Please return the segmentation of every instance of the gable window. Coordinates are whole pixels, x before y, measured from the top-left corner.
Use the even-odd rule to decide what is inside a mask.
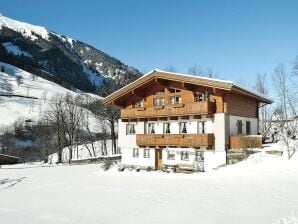
[[[171,93],[180,93],[181,91],[181,89],[174,88],[170,88],[169,91]]]
[[[161,90],[157,92],[153,95],[158,95],[156,96],[163,95],[165,92],[165,90]]]
[[[187,151],[182,151],[181,154],[181,160],[188,161],[189,159],[189,152]]]
[[[170,134],[170,123],[164,123],[163,126],[163,133],[166,134]]]
[[[210,100],[210,95],[208,91],[207,90],[204,94],[202,93],[196,92],[194,93],[195,97],[195,102],[199,102],[208,101]]]
[[[139,108],[144,107],[144,100],[143,99],[135,102],[133,102],[132,107],[135,108]]]
[[[206,121],[199,121],[198,124],[198,134],[202,134],[206,133]]]
[[[195,95],[195,102],[202,102],[204,99],[204,94],[196,92]]]
[[[138,158],[139,156],[139,149],[137,148],[133,148],[133,157]]]
[[[181,104],[182,102],[182,100],[181,96],[171,96],[170,99],[170,104]]]
[[[251,122],[250,121],[246,121],[246,134],[249,135],[251,134]]]
[[[148,126],[148,133],[151,134],[155,134],[155,124],[153,123],[149,123]]]
[[[164,106],[165,102],[164,98],[154,98],[153,101],[153,105],[156,106]]]
[[[187,133],[187,122],[180,122],[179,124],[179,128],[180,134],[185,133]]]
[[[127,135],[131,135],[136,133],[135,128],[135,124],[126,124],[126,133]]]
[[[150,158],[150,149],[144,149],[144,158]]]
[[[237,120],[237,125],[236,123],[237,127],[237,134],[240,135],[243,133],[242,130],[242,120]]]
[[[168,151],[167,155],[167,159],[170,160],[175,160],[175,151]]]

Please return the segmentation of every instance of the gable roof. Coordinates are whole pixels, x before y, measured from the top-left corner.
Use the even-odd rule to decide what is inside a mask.
[[[236,92],[242,94],[247,95],[258,100],[258,101],[269,104],[273,102],[271,99],[264,95],[248,88],[235,83],[231,81],[224,80],[205,77],[191,75],[173,72],[162,71],[158,69],[154,69],[133,82],[125,86],[111,94],[102,100],[104,104],[108,104],[112,103],[117,99],[125,95],[136,88],[141,86],[153,80],[158,78],[172,81],[176,81],[186,83],[214,88],[220,89],[232,92]]]

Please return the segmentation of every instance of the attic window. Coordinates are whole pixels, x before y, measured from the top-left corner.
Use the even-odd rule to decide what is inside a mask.
[[[180,93],[181,91],[181,89],[174,88],[170,88],[169,91],[171,93]]]
[[[144,107],[144,100],[143,99],[135,102],[133,102],[132,107],[135,108],[140,108]]]
[[[165,92],[165,90],[161,90],[157,92],[153,95],[158,95],[156,96],[163,95]]]

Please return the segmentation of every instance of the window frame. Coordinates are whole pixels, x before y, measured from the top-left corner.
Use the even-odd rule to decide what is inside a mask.
[[[148,123],[148,132],[146,133],[151,134],[155,134],[156,133],[155,130],[155,123]],[[150,127],[152,124],[153,129],[151,129],[150,131]],[[152,131],[153,130],[153,133]]]
[[[160,106],[164,106],[165,104],[165,98],[163,97],[155,97],[157,98],[153,98],[153,106],[158,106],[156,107]]]
[[[163,134],[171,134],[171,126],[170,128],[171,124],[170,122],[164,122],[163,125]],[[168,129],[168,133],[167,131]]]
[[[187,134],[188,133],[188,129],[187,124],[189,122],[179,122],[179,134]],[[185,124],[185,129],[186,132],[184,132],[183,133],[184,127],[180,126],[183,124]]]
[[[153,95],[156,96],[160,96],[165,94],[165,90],[163,89],[164,90],[160,90],[154,93]]]
[[[135,124],[127,123],[126,126],[126,135],[135,135],[136,133]],[[130,128],[128,127],[132,126],[133,128],[132,129]],[[134,131],[132,133],[131,129],[132,130]]]
[[[172,105],[178,104],[182,104],[182,96],[180,95],[176,95],[174,96],[170,96],[169,99],[169,103]],[[174,99],[174,101],[171,100]]]
[[[169,88],[169,93],[173,94],[174,93],[180,93],[183,91],[181,89],[177,88]]]
[[[139,158],[139,148],[133,148],[133,158]]]
[[[148,148],[144,148],[143,151],[143,158],[150,158],[150,149]],[[146,154],[146,152],[147,152],[147,153]]]
[[[132,108],[143,108],[144,106],[144,99],[140,99],[142,100],[134,101],[132,104]]]
[[[175,160],[176,159],[176,155],[175,151],[171,150],[168,150],[167,153],[167,160]],[[174,157],[171,157],[172,156]]]
[[[251,135],[251,122],[250,121],[246,121],[246,135]],[[248,124],[249,124],[249,125],[248,126]],[[249,128],[248,129],[248,127],[249,127]],[[249,132],[249,133],[248,134],[248,132]]]
[[[237,120],[236,124],[237,128],[237,135],[242,135],[243,134],[242,121],[243,120]]]
[[[197,126],[197,133],[200,134],[206,134],[206,125],[207,121],[198,121]],[[202,124],[202,129],[200,129],[200,124]],[[202,130],[202,132],[199,131]]]
[[[189,158],[190,154],[189,151],[181,151],[181,160],[184,161],[188,161],[191,159]],[[185,154],[185,159],[184,157]]]

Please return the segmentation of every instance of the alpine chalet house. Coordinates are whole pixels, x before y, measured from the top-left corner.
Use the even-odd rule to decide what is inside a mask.
[[[251,136],[258,139],[258,114],[259,105],[270,104],[272,100],[263,95],[247,89],[229,81],[182,74],[158,70],[154,70],[103,99],[104,104],[113,104],[122,108],[118,126],[118,145],[122,153],[122,162],[125,167],[161,169],[165,167],[174,167],[206,171],[226,163],[226,150],[237,146],[243,137]]]

